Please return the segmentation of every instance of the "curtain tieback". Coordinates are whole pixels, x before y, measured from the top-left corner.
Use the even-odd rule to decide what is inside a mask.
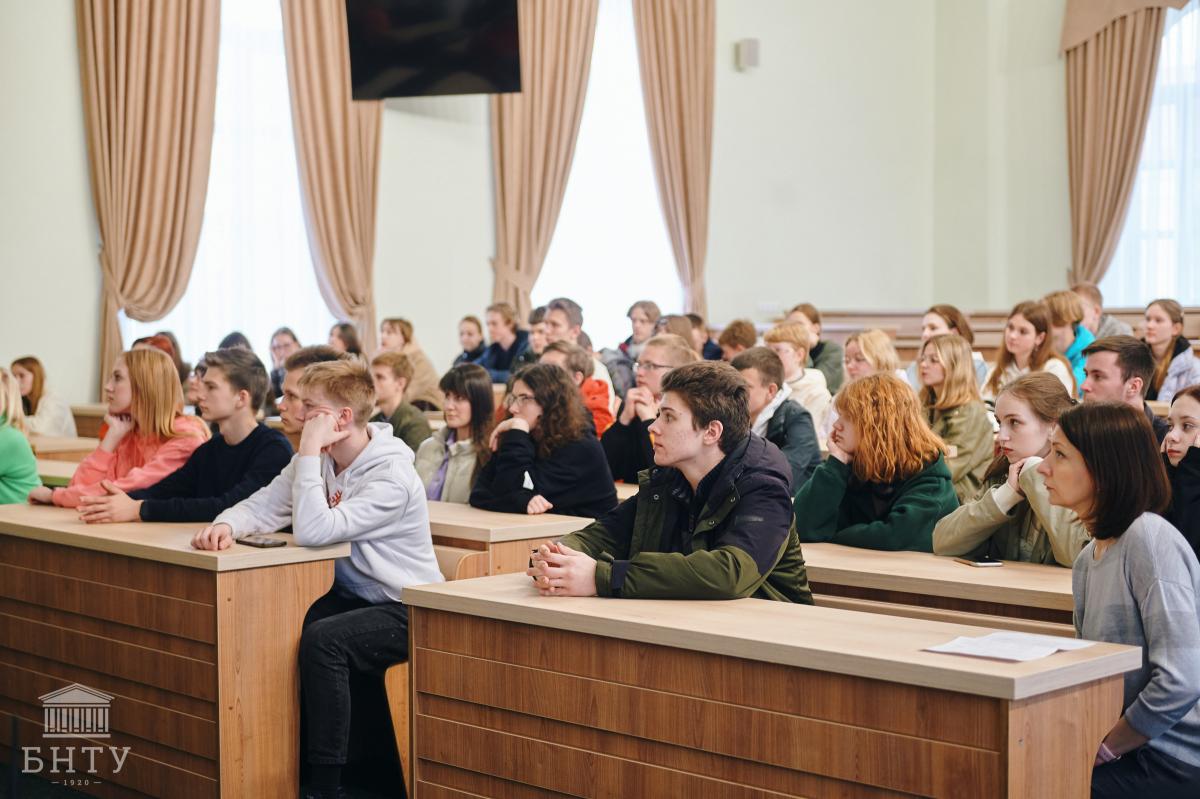
[[[491,262],[494,274],[514,287],[528,294],[532,291],[536,278],[528,273],[519,271],[503,260],[492,257]]]

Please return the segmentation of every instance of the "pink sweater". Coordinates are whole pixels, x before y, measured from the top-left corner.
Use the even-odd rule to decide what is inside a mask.
[[[105,494],[101,481],[110,481],[118,488],[126,492],[151,486],[178,469],[186,462],[194,450],[206,441],[208,437],[202,421],[195,417],[177,416],[173,428],[179,436],[166,440],[144,437],[131,432],[120,441],[115,451],[110,453],[99,447],[79,464],[67,488],[56,489],[53,494],[53,504],[64,507],[78,507],[81,496]]]

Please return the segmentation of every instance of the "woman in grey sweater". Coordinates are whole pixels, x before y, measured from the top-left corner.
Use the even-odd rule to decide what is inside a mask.
[[[1092,797],[1153,796],[1157,799],[1197,796],[1200,777],[1200,563],[1180,533],[1159,515],[1169,503],[1170,489],[1147,416],[1125,405],[1089,402],[1066,411],[1051,439],[1051,452],[1038,468],[1052,503],[1074,509],[1093,538],[1075,560],[1073,578],[1076,630],[1080,638],[1139,646],[1143,654],[1142,668],[1125,673],[1123,713],[1106,735],[1096,755],[1092,781]]]

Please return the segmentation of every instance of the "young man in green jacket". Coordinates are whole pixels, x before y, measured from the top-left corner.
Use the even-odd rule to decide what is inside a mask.
[[[665,376],[658,418],[651,427],[655,465],[639,474],[639,493],[590,525],[536,551],[529,571],[544,596],[603,596],[631,598],[720,599],[754,597],[809,604],[813,602],[791,510],[789,486],[792,469],[776,447],[750,431],[747,386],[737,371],[725,363],[705,362],[680,366]]]

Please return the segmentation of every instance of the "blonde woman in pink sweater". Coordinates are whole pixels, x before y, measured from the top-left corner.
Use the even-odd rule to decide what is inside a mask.
[[[181,467],[195,450],[209,437],[209,431],[200,418],[182,415],[183,399],[177,371],[171,359],[163,352],[151,349],[139,349],[119,355],[104,389],[108,412],[105,418],[107,429],[99,447],[79,465],[67,488],[37,487],[30,495],[30,502],[77,508],[81,496],[134,490],[152,485]]]

